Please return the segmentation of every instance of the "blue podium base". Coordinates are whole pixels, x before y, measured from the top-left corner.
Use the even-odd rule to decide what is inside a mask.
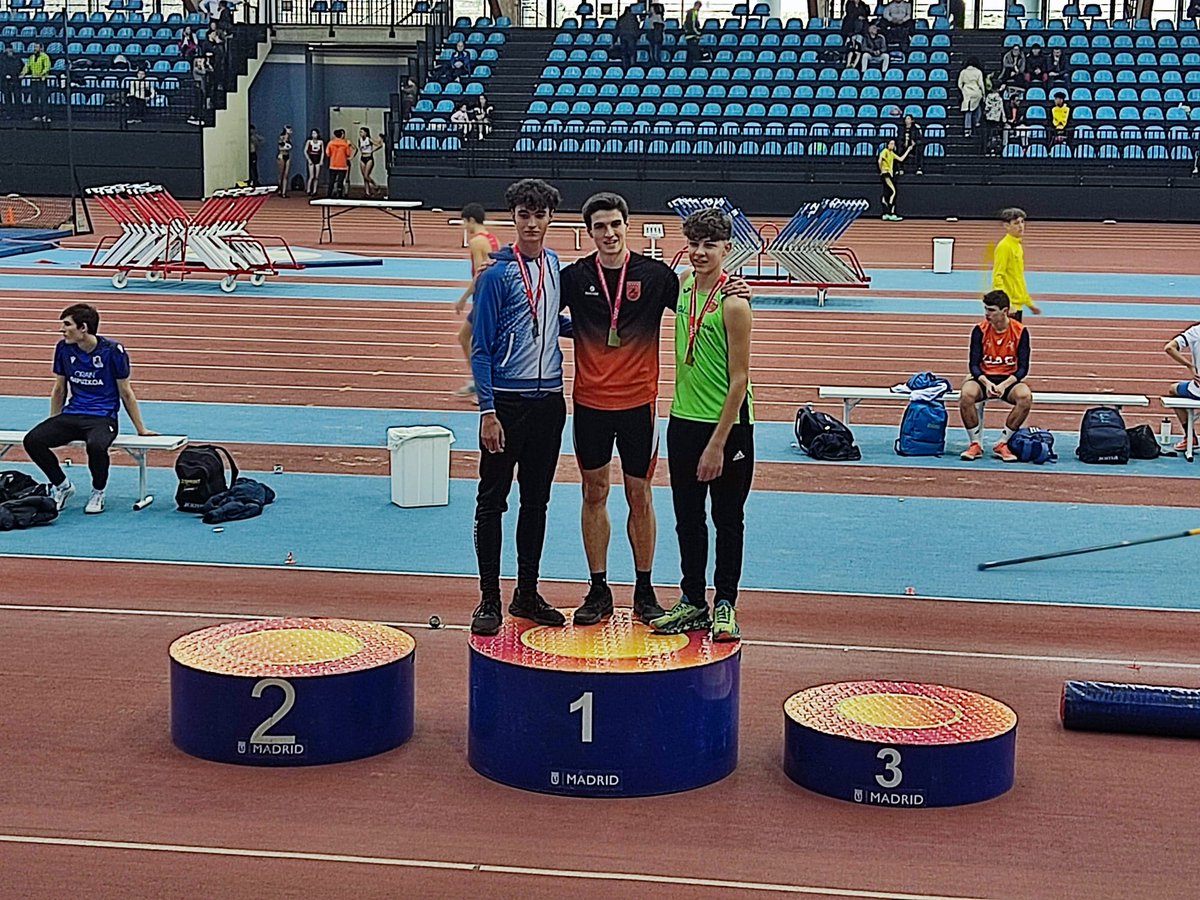
[[[508,620],[496,638],[471,638],[468,754],[470,765],[489,780],[536,792],[589,797],[634,797],[680,792],[709,784],[728,776],[737,764],[740,658],[738,644],[712,644],[705,633],[659,637],[631,618],[628,610],[618,610],[608,622],[585,628],[543,628],[521,620]]]
[[[414,724],[414,641],[403,631],[372,623],[330,619],[281,619],[233,623],[193,632],[171,644],[171,740],[184,752],[210,761],[257,766],[301,766],[341,762],[376,754],[398,747],[412,736]]]
[[[805,788],[835,798],[868,805],[915,808],[963,805],[995,798],[1012,788],[1015,777],[1016,716],[1009,707],[983,695],[944,686],[901,682],[868,681],[822,685],[794,694],[785,704],[784,769],[790,778]]]

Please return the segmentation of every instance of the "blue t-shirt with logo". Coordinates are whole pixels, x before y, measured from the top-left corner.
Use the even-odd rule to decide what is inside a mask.
[[[77,346],[61,341],[56,346],[53,368],[55,374],[66,378],[68,387],[68,401],[62,410],[63,414],[117,418],[120,402],[117,381],[130,378],[130,360],[122,345],[99,336],[97,345],[89,355]]]

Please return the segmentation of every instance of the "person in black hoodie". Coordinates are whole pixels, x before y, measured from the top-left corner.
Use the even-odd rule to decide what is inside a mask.
[[[917,175],[923,175],[923,156],[924,140],[923,127],[917,123],[912,115],[905,115],[898,143],[901,156],[906,157],[911,156],[914,160]],[[904,174],[902,169],[899,174]]]
[[[0,57],[0,103],[3,107],[3,114],[5,119],[10,119],[16,117],[16,111],[20,102],[20,80],[23,62],[14,52],[13,48],[9,45]]]
[[[640,31],[640,21],[632,6],[628,6],[621,14],[616,21],[616,30],[620,43],[620,49],[623,65],[627,69],[633,66],[636,61],[637,47]]]

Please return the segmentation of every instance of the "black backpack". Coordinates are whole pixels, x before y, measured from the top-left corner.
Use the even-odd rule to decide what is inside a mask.
[[[58,517],[57,503],[47,496],[32,493],[27,495],[0,503],[0,531],[28,528],[48,524]]]
[[[1126,464],[1130,456],[1130,441],[1122,416],[1118,410],[1106,407],[1095,407],[1085,411],[1081,424],[1079,445],[1076,450],[1077,457],[1084,463],[1103,464]]]
[[[46,496],[45,486],[40,485],[26,473],[16,470],[0,471],[0,503],[33,495]]]
[[[1176,455],[1174,451],[1164,452],[1151,426],[1146,423],[1127,429],[1130,450],[1129,455],[1131,459],[1154,459],[1166,455]]]
[[[178,511],[200,513],[210,498],[228,490],[230,484],[238,478],[239,470],[228,450],[220,445],[190,445],[180,453],[175,464],[178,485],[175,497]],[[222,454],[229,464],[232,473],[227,481]]]
[[[800,447],[813,459],[829,461],[856,461],[861,459],[861,453],[855,444],[853,434],[849,428],[839,420],[823,412],[813,410],[810,404],[797,411],[795,427],[795,436]]]

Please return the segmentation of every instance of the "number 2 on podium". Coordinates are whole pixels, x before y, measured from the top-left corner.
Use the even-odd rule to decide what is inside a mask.
[[[581,743],[591,743],[593,739],[593,695],[592,691],[586,691],[569,706],[569,713],[581,712]]]

